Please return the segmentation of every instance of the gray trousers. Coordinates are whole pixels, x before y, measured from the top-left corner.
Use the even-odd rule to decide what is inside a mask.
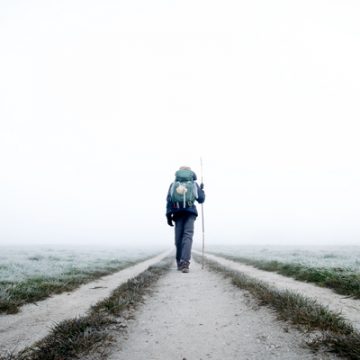
[[[175,236],[176,256],[176,260],[178,264],[185,262],[189,263],[191,258],[191,252],[193,239],[194,229],[194,223],[196,219],[196,215],[190,214],[188,215],[182,216],[175,220]]]

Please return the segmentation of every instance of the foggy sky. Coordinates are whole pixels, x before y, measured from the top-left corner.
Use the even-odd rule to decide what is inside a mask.
[[[210,244],[359,244],[360,234],[359,102],[360,94],[360,4],[356,1],[180,1],[28,1],[3,0],[0,7],[0,244],[26,243],[97,244],[173,244],[173,230],[165,223],[165,194],[179,166],[190,165],[200,178],[200,155],[204,164],[203,174],[207,199],[204,205],[206,242]],[[201,242],[201,219],[197,218],[195,245]]]

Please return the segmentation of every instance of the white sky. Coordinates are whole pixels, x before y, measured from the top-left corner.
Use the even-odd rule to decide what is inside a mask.
[[[18,243],[173,244],[173,233],[165,218],[165,195],[179,165],[191,165],[200,178],[199,157],[203,157],[207,201],[204,206],[206,243],[263,244],[360,244],[360,168],[359,164],[360,74],[360,3],[356,1],[259,1],[198,1],[42,0],[0,0],[0,244]],[[196,230],[195,245],[201,242],[200,216]]]

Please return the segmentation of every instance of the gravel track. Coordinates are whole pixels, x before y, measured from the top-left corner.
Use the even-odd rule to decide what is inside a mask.
[[[146,296],[144,304],[138,307],[133,320],[128,320],[128,331],[121,333],[109,349],[109,359],[160,360],[251,359],[321,360],[337,359],[336,356],[324,353],[313,354],[304,343],[305,336],[292,326],[276,319],[276,314],[268,307],[260,307],[249,293],[232,285],[229,280],[220,275],[202,268],[192,260],[190,274],[184,274],[176,270],[175,266],[158,281],[150,295]],[[0,352],[11,351],[18,351],[47,335],[54,323],[86,314],[90,307],[104,298],[108,297],[113,290],[124,282],[140,273],[167,256],[170,251],[114,274],[84,285],[73,292],[54,296],[37,304],[25,305],[17,315],[0,315]],[[209,260],[214,260],[227,267],[263,281],[279,289],[288,289],[316,299],[334,311],[340,312],[359,329],[360,313],[359,301],[335,294],[333,291],[298,281],[273,273],[264,271],[216,256],[207,254]]]
[[[126,338],[122,334],[110,352],[109,359],[114,360],[122,359],[141,360],[196,360],[215,359],[220,360],[249,359],[282,359],[286,360],[329,359],[336,359],[326,354],[313,354],[304,343],[304,336],[293,327],[277,320],[275,315],[269,308],[259,307],[250,295],[234,286],[220,275],[206,270],[202,270],[199,264],[192,262],[190,273],[184,274],[176,270],[175,266],[157,283],[153,293],[137,311],[134,320],[130,321]]]

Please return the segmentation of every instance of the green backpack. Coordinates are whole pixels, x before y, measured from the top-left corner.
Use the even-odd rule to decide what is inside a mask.
[[[194,179],[194,175],[193,171],[189,170],[178,170],[175,174],[175,180],[172,184],[170,190],[171,201],[172,201],[174,207],[180,208],[180,207],[184,208],[189,207],[194,205],[194,203],[198,196],[197,188]]]

